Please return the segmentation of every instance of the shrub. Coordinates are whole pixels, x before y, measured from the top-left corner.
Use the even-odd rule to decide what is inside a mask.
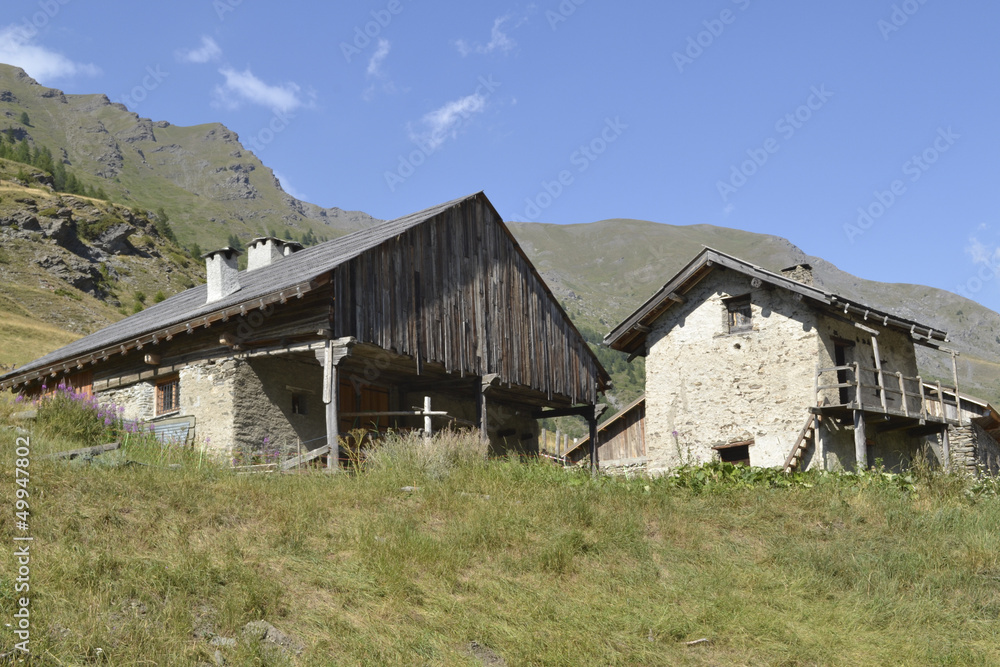
[[[126,420],[123,416],[125,409],[113,403],[102,405],[96,397],[79,391],[61,382],[52,393],[34,401],[33,405],[37,411],[36,426],[43,434],[51,438],[75,441],[85,446],[90,446],[125,440],[128,436],[133,439],[150,436],[148,428],[142,421]],[[16,402],[24,402],[23,398],[19,396]],[[48,388],[43,384],[43,392]]]

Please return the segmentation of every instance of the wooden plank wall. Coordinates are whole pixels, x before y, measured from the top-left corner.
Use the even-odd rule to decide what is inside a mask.
[[[596,403],[599,368],[589,349],[498,222],[492,209],[477,199],[471,199],[336,268],[333,277],[335,295],[333,326],[336,337],[349,336],[427,362],[440,362],[446,370],[480,376],[496,372],[502,381],[535,389],[549,396],[559,395],[577,403]]]
[[[601,431],[598,441],[602,444],[599,448],[599,460],[609,460],[631,459],[646,456],[645,437],[645,414],[643,402]]]

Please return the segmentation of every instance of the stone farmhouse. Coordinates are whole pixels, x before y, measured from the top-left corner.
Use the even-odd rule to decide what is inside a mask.
[[[640,467],[654,474],[686,462],[721,460],[769,467],[843,469],[864,468],[880,460],[889,468],[902,468],[927,444],[941,462],[973,467],[985,464],[995,470],[1000,451],[995,438],[1000,423],[991,405],[959,393],[957,371],[952,387],[923,381],[918,371],[914,346],[924,345],[952,355],[953,369],[956,352],[947,349],[947,333],[814,287],[809,265],[801,265],[776,273],[707,247],[648,300],[607,335],[604,342],[614,349],[646,358],[646,395],[601,427],[599,454],[603,466]],[[576,461],[590,445],[585,439],[568,457]]]
[[[253,451],[267,442],[319,452],[337,451],[338,437],[354,429],[418,428],[429,419],[477,428],[495,451],[537,452],[538,417],[579,414],[596,430],[596,398],[610,383],[609,377],[482,192],[308,248],[266,236],[249,243],[247,270],[237,270],[237,251],[227,248],[205,254],[207,281],[0,377],[0,387],[32,395],[63,382],[125,407],[128,418],[141,418],[226,455],[237,448]]]

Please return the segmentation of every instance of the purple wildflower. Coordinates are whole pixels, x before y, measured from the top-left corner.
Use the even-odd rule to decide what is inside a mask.
[[[24,400],[24,396],[20,394],[18,394],[15,399],[15,403],[22,403]]]
[[[106,417],[104,420],[104,422],[105,426],[109,426],[112,424],[112,420],[110,417]]]

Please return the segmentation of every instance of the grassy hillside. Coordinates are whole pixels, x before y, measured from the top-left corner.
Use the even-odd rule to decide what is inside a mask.
[[[82,444],[39,427],[30,440],[31,648],[47,664],[180,665],[211,664],[216,650],[235,665],[425,664],[448,665],[866,665],[997,664],[1000,660],[995,624],[1000,605],[1000,500],[966,492],[970,483],[946,477],[795,475],[718,466],[655,480],[591,479],[586,472],[569,472],[544,464],[484,460],[477,454],[478,438],[394,442],[358,474],[241,475],[200,460],[196,454],[131,445],[127,452],[69,464],[42,460],[41,454]],[[265,620],[286,636],[288,651],[244,632],[248,623]],[[0,568],[0,611],[9,619],[15,606],[11,566]],[[12,564],[13,521],[0,523],[0,558]],[[0,431],[4,469],[14,470],[14,436]],[[12,479],[0,486],[0,503],[12,507],[16,488]],[[14,646],[12,630],[0,627],[0,653]],[[145,461],[149,466],[121,466],[125,459]]]
[[[112,104],[104,94],[70,95],[38,84],[19,68],[0,64],[0,130],[8,130],[12,139],[28,139],[33,146],[49,148],[86,186],[103,189],[114,201],[151,210],[164,209],[175,224],[177,235],[184,244],[197,243],[205,248],[220,247],[231,233],[245,241],[272,230],[292,232],[298,238],[310,229],[316,236],[332,237],[373,224],[374,220],[364,213],[322,208],[293,198],[282,190],[272,171],[240,143],[236,134],[217,122],[188,128],[140,117],[120,104]]]
[[[5,369],[23,365],[30,361],[71,342],[79,337],[58,327],[24,316],[5,311],[1,301],[0,310],[4,314],[0,320],[0,368]]]
[[[0,159],[0,365],[21,365],[80,336],[105,326],[156,301],[203,281],[202,260],[192,260],[177,244],[162,236],[157,224],[144,212],[76,195],[61,195],[43,187],[30,187],[3,180],[8,173],[20,168]]]

